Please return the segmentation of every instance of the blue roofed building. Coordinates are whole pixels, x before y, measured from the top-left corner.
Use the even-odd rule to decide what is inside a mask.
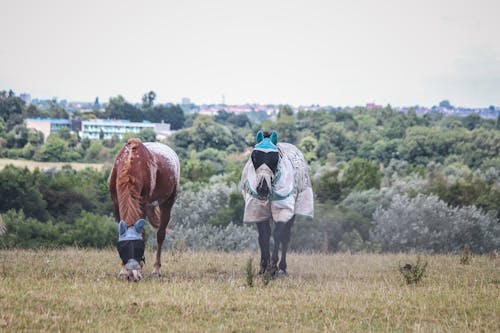
[[[68,119],[44,118],[26,118],[25,123],[26,127],[30,129],[34,129],[43,133],[44,135],[44,140],[46,140],[50,134],[54,133],[58,131],[62,128],[67,128],[71,130],[71,126],[72,122]]]
[[[105,120],[101,119],[85,120],[75,119],[71,120],[67,119],[43,118],[25,118],[26,127],[40,131],[44,134],[44,141],[49,135],[58,131],[63,127],[78,133],[81,138],[98,139],[109,139],[115,136],[122,140],[124,133],[138,133],[144,129],[152,129],[156,134],[158,139],[162,139],[170,135],[172,132],[168,123],[152,123],[147,121],[141,122],[133,122],[126,120]]]
[[[158,124],[145,121],[143,122],[133,122],[126,120],[98,120],[90,120],[82,121],[81,130],[81,138],[99,139],[101,136],[105,139],[110,139],[115,135],[121,139],[125,133],[138,133],[144,129],[152,129],[158,136],[158,129],[162,128],[165,132],[165,127],[169,127],[166,130],[168,132],[170,128],[170,124]]]

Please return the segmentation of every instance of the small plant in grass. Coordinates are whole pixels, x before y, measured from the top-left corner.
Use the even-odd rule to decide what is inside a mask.
[[[467,244],[466,244],[463,249],[461,253],[460,263],[463,265],[467,265],[470,264],[472,257],[470,246]]]
[[[419,256],[416,263],[412,265],[408,263],[403,266],[400,266],[399,269],[400,272],[403,276],[407,285],[416,284],[421,281],[425,273],[427,265],[428,265],[427,261],[422,261]]]
[[[247,262],[246,269],[246,278],[247,286],[252,287],[253,287],[254,283],[253,282],[254,275],[253,268],[253,263],[252,258],[249,258]]]
[[[0,236],[4,234],[6,230],[3,220],[3,218],[1,214],[0,215]]]
[[[186,245],[184,239],[179,239],[174,241],[171,251],[171,253],[175,260],[180,258],[186,250]]]
[[[495,250],[490,252],[489,251],[488,258],[491,260],[496,260],[498,257],[498,252]]]
[[[273,277],[271,271],[271,269],[267,269],[262,276],[262,281],[264,286],[267,286],[272,279]]]

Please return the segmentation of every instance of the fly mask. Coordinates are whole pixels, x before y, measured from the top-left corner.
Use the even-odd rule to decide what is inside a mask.
[[[255,172],[257,180],[257,198],[261,200],[267,200],[272,192],[273,181],[277,172],[280,159],[280,153],[277,144],[277,134],[274,130],[270,135],[265,136],[263,132],[259,131],[256,138],[257,144],[255,145],[251,155],[251,159]]]

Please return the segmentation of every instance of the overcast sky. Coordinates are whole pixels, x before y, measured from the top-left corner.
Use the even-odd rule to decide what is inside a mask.
[[[13,89],[16,93],[29,92],[33,97],[93,101],[97,95],[102,102],[120,94],[132,102],[139,102],[143,94],[150,90],[156,91],[158,102],[179,102],[184,96],[199,104],[221,102],[224,95],[226,103],[286,103],[296,105],[363,105],[368,102],[398,106],[420,105],[432,106],[447,98],[452,104],[470,107],[500,106],[500,0],[389,0],[315,0],[293,1],[184,0],[142,1],[114,0],[0,0],[0,90]]]

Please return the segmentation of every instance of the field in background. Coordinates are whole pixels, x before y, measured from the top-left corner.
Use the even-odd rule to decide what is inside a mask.
[[[88,163],[66,162],[39,162],[27,160],[4,159],[0,159],[0,170],[4,169],[6,165],[13,165],[16,167],[22,168],[26,167],[32,171],[38,168],[43,171],[54,169],[60,170],[63,166],[71,165],[72,168],[79,171],[87,167],[94,168],[98,170],[102,170],[103,168],[107,167],[111,168],[111,165],[108,165],[100,163]]]
[[[473,257],[470,265],[461,265],[459,256],[422,256],[428,262],[427,275],[417,286],[406,286],[398,270],[398,265],[416,261],[416,255],[399,255],[343,254],[327,255],[289,254],[289,276],[265,284],[260,277],[255,277],[253,288],[247,285],[245,269],[249,258],[253,258],[254,270],[259,256],[255,253],[164,252],[163,278],[155,279],[148,276],[139,283],[128,283],[117,279],[119,260],[115,249],[103,250],[67,249],[32,251],[20,250],[0,251],[0,331],[32,331],[163,332],[167,331],[186,332],[362,332],[378,331],[417,332],[500,332],[500,260],[496,257]],[[146,273],[151,272],[153,253],[148,251]]]

